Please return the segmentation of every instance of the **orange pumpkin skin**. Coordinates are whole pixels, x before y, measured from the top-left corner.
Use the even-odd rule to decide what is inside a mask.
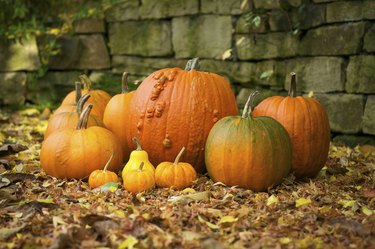
[[[275,119],[283,125],[288,132],[291,139],[293,148],[292,171],[296,177],[315,177],[324,165],[328,157],[330,138],[330,128],[327,115],[322,105],[316,100],[312,98],[305,98],[300,96],[294,97],[289,96],[285,97],[277,96],[273,96],[264,100],[255,107],[253,114],[255,116],[269,116]]]
[[[56,115],[61,113],[70,112],[74,112],[76,109],[76,105],[73,103],[69,103],[71,104],[63,104],[58,107],[53,113],[53,115]],[[103,114],[100,111],[100,110],[93,108],[93,109],[90,114],[91,116],[95,116],[99,118],[96,119],[102,119],[100,118]],[[87,103],[83,106],[85,107],[90,103]],[[90,100],[86,101],[89,102],[89,101]]]
[[[118,182],[118,177],[116,173],[108,170],[105,171],[101,170],[95,170],[89,174],[89,186],[92,188],[96,188],[105,184],[109,182]]]
[[[122,144],[123,150],[124,159],[127,161],[131,152],[130,147],[127,143],[128,139],[127,138],[127,132],[126,128],[129,121],[129,110],[130,102],[134,95],[134,91],[131,92],[123,91],[123,93],[113,96],[107,105],[104,112],[103,121],[105,127],[113,132]]]
[[[127,128],[130,135],[127,136],[128,144],[133,146],[130,138],[137,137],[143,145],[144,150],[149,152],[150,161],[155,165],[165,161],[173,161],[175,156],[182,147],[186,145],[185,161],[193,165],[197,172],[205,172],[204,159],[204,147],[207,136],[212,127],[220,118],[230,115],[236,115],[238,111],[234,95],[229,85],[225,79],[217,74],[206,72],[201,72],[194,69],[188,71],[177,68],[166,68],[153,73],[145,79],[134,94],[130,104],[130,121]]]
[[[285,129],[276,121],[269,117],[255,117],[249,116],[233,116],[225,117],[215,124],[210,133],[206,142],[205,159],[207,170],[210,177],[216,182],[221,182],[229,186],[237,186],[255,191],[264,191],[268,188],[280,184],[285,177],[289,174],[291,167],[292,152],[290,139]]]
[[[179,162],[179,158],[185,149],[184,147],[179,154],[174,162],[163,162],[158,165],[155,171],[155,181],[157,186],[163,188],[173,188],[179,190],[183,189],[192,185],[193,181],[196,180],[196,172],[193,166],[188,163],[184,162]]]
[[[119,171],[122,165],[123,158],[121,145],[112,132],[102,127],[94,126],[87,128],[87,123],[88,113],[84,111],[81,116],[86,115],[86,120],[83,125],[74,129],[68,129],[56,132],[50,135],[47,139],[43,141],[40,153],[40,160],[42,168],[48,174],[60,178],[82,178],[87,176],[93,171],[101,168],[106,164],[109,153],[113,152],[114,156],[107,168],[112,171]],[[89,105],[86,109],[93,106]]]

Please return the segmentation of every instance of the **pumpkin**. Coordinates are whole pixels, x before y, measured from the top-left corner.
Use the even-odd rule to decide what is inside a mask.
[[[163,162],[157,166],[155,173],[155,182],[158,187],[167,188],[174,188],[179,190],[191,186],[194,180],[196,180],[196,172],[194,168],[191,164],[183,162],[179,162],[180,158],[185,151],[185,147],[183,147],[177,156],[174,162]]]
[[[44,139],[45,139],[54,132],[59,131],[66,129],[73,129],[75,128],[83,107],[86,102],[90,97],[90,95],[86,94],[82,96],[80,100],[76,106],[75,110],[70,112],[63,112],[56,114],[52,115],[49,120],[48,123],[46,130],[44,134]],[[87,126],[89,127],[92,126],[97,126],[104,127],[104,125],[100,118],[94,115],[89,114]]]
[[[291,143],[288,133],[280,123],[270,117],[253,117],[251,113],[251,106],[257,92],[250,95],[243,111],[242,116],[231,116],[223,118],[215,124],[210,132],[206,143],[205,160],[209,176],[216,182],[221,182],[229,186],[237,186],[255,191],[263,191],[272,186],[280,184],[290,171],[292,154]]]
[[[74,112],[79,101],[82,96],[82,84],[79,82],[75,82],[75,100],[74,102],[61,105],[54,111],[53,115],[54,115],[65,112]]]
[[[131,143],[130,138],[136,136],[140,141],[144,149],[149,153],[150,161],[156,165],[165,161],[173,161],[180,148],[186,145],[185,161],[193,165],[198,172],[205,172],[204,159],[204,148],[206,139],[211,128],[220,118],[230,115],[236,115],[238,111],[234,96],[229,84],[223,77],[216,74],[197,70],[198,60],[197,58],[188,62],[185,70],[178,68],[165,68],[157,71],[148,76],[140,85],[135,92],[130,104],[130,120],[125,129],[131,134],[127,136],[129,146]]]
[[[149,170],[145,170],[143,167],[145,162],[141,162],[138,168],[134,170],[130,170],[123,180],[123,184],[125,189],[128,191],[132,193],[136,193],[144,191],[151,189],[155,186],[154,172],[153,172]]]
[[[89,104],[81,114],[77,124],[76,129],[67,129],[52,133],[42,144],[40,155],[40,160],[43,170],[49,175],[60,178],[83,178],[88,176],[93,171],[97,169],[101,169],[106,162],[107,155],[113,150],[114,156],[107,169],[115,172],[121,169],[123,158],[121,145],[112,132],[104,128],[96,126],[87,127],[90,112],[93,104]]]
[[[125,159],[129,158],[130,152],[129,146],[127,142],[126,134],[127,136],[126,127],[129,120],[129,105],[132,98],[134,94],[134,91],[130,92],[128,90],[128,80],[127,82],[128,73],[124,71],[122,78],[122,93],[116,95],[111,98],[106,107],[104,112],[103,121],[107,129],[111,130],[119,139],[122,145],[123,149],[123,154]]]
[[[113,158],[114,154],[114,152],[113,151],[103,170],[99,169],[95,170],[94,171],[90,173],[88,181],[90,187],[92,188],[96,188],[105,184],[109,182],[116,182],[118,181],[118,177],[116,173],[106,169],[108,168],[108,167],[110,163]]]
[[[326,162],[328,155],[330,140],[330,128],[328,118],[326,112],[321,104],[314,98],[299,96],[295,97],[296,89],[296,74],[292,73],[288,96],[284,97],[280,96],[275,96],[267,98],[257,105],[253,114],[255,116],[269,116],[274,118],[284,126],[288,132],[291,139],[293,148],[292,171],[296,177],[313,177],[317,175]]]
[[[91,95],[91,97],[87,104],[91,104],[90,103],[94,105],[92,112],[93,115],[97,115],[101,119],[103,119],[103,116],[105,108],[111,97],[108,93],[102,90],[94,90],[91,88],[92,84],[92,81],[87,77],[88,76],[84,74],[79,76],[80,79],[84,86],[84,88],[82,92],[82,94],[86,94],[87,93]],[[64,99],[62,102],[62,105],[73,103],[75,99],[75,94],[74,92],[70,92]]]
[[[141,167],[145,170],[150,170],[154,175],[155,170],[154,166],[151,163],[148,158],[148,153],[142,149],[141,145],[137,138],[133,136],[133,141],[136,145],[137,146],[136,150],[132,151],[129,158],[128,162],[125,165],[122,172],[122,177],[124,180],[126,176],[129,171],[138,169],[141,162],[145,164]]]

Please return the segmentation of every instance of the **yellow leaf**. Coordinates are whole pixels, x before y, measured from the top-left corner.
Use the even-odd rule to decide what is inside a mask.
[[[6,138],[4,134],[0,132],[0,144],[3,144]]]
[[[201,223],[205,223],[206,225],[212,229],[219,229],[219,225],[218,227],[217,225],[205,220],[199,215],[198,214],[198,219]]]
[[[222,223],[232,223],[237,221],[239,219],[232,216],[228,215],[229,216],[224,216],[220,219],[219,223],[221,224]]]
[[[37,199],[38,202],[43,203],[51,204],[54,203],[54,200],[50,198],[48,199]]]
[[[265,205],[270,206],[274,204],[278,203],[278,199],[273,193],[267,200],[267,204]]]
[[[232,53],[232,49],[229,49],[225,51],[222,55],[222,60],[225,60],[231,57]]]
[[[39,115],[40,114],[39,110],[38,110],[35,108],[29,108],[25,109],[21,111],[20,112],[21,115],[31,116],[35,115]]]
[[[344,208],[353,207],[356,202],[355,200],[340,200],[338,203],[344,207]]]
[[[52,219],[54,228],[55,227],[56,228],[59,224],[61,225],[65,225],[67,224],[62,218],[57,216],[53,216]]]
[[[280,238],[279,240],[281,244],[287,244],[291,242],[291,239],[287,237],[282,237],[284,238]]]
[[[118,249],[133,249],[136,244],[138,243],[138,240],[134,237],[130,235],[130,236],[127,237],[126,240],[123,241],[118,247]]]
[[[323,213],[330,211],[332,207],[330,206],[325,205],[321,207],[320,206],[319,211],[321,211]]]
[[[375,213],[375,211],[367,208],[368,207],[364,206],[361,208],[361,210],[365,215],[369,216]]]
[[[296,200],[296,202],[295,206],[298,207],[305,205],[307,205],[311,203],[311,200],[310,199],[302,198],[298,198],[300,199]]]
[[[306,95],[310,98],[313,97],[314,93],[313,91],[309,91],[308,95]]]
[[[191,194],[196,192],[194,189],[190,188],[184,188],[186,189],[182,190],[182,193]]]
[[[123,218],[125,217],[125,213],[121,210],[115,210],[114,213]]]

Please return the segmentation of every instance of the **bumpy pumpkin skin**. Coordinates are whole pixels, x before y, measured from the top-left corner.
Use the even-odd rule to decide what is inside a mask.
[[[193,165],[198,172],[205,172],[204,159],[204,147],[207,136],[212,127],[220,118],[238,113],[234,95],[229,85],[224,78],[216,74],[205,72],[201,72],[194,69],[188,71],[177,68],[167,68],[155,72],[148,76],[137,89],[132,99],[130,106],[130,121],[127,127],[130,133],[128,139],[135,136],[140,140],[144,149],[149,153],[150,161],[155,165],[165,161],[172,161],[182,147],[186,145],[185,161]],[[127,144],[131,144],[130,140]]]
[[[238,116],[232,116],[221,119],[212,129],[208,137],[206,145],[205,158],[207,170],[211,178],[216,182],[222,182],[229,186],[237,185],[243,188],[250,189],[254,191],[265,191],[269,187],[280,184],[290,171],[292,154],[290,139],[286,131],[278,122],[271,118],[267,117],[254,118],[250,117],[243,118]]]
[[[74,130],[72,129],[56,132],[50,135],[42,144],[40,155],[41,166],[47,174],[60,178],[82,178],[87,176],[93,171],[101,168],[106,164],[109,154],[114,151],[114,157],[108,167],[108,169],[115,172],[121,169],[123,158],[121,145],[111,131],[101,127],[94,126],[86,129]]]
[[[253,112],[253,116],[269,116],[275,119],[283,125],[288,132],[292,142],[293,149],[292,170],[295,176],[300,178],[305,177],[315,177],[324,165],[328,157],[330,138],[330,129],[328,117],[322,105],[316,99],[310,98],[305,98],[300,96],[294,97],[289,96],[285,97],[277,96],[273,96],[264,100],[256,106]]]

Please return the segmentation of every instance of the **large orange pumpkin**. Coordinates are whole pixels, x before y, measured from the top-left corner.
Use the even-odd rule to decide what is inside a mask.
[[[205,159],[207,170],[211,178],[216,182],[222,182],[229,186],[238,186],[256,191],[263,191],[272,186],[278,185],[287,176],[290,171],[291,166],[292,152],[291,142],[287,132],[282,125],[272,118],[268,117],[252,117],[251,112],[251,106],[255,93],[249,97],[244,110],[242,116],[230,116],[222,119],[216,123],[209,134],[206,144]]]
[[[172,161],[183,146],[186,146],[185,161],[193,165],[198,172],[203,172],[205,168],[204,163],[204,147],[207,136],[212,127],[220,118],[238,113],[234,95],[229,84],[223,77],[213,73],[195,70],[199,59],[190,60],[185,70],[178,68],[167,68],[156,71],[147,77],[138,88],[133,97],[130,104],[130,123],[123,129],[128,129],[130,135],[127,136],[128,144],[132,144],[131,138],[136,137],[141,141],[144,150],[148,151],[152,164],[157,165],[164,161]]]
[[[128,83],[127,81],[128,73],[124,71],[122,79],[122,93],[117,95],[113,96],[106,106],[103,118],[103,121],[106,127],[114,133],[119,139],[122,145],[123,149],[124,159],[128,160],[131,151],[128,144],[127,145],[127,141],[126,134],[127,136],[126,128],[129,121],[129,108],[130,102],[134,94],[134,91],[130,92],[128,90]]]
[[[40,160],[43,170],[49,175],[61,178],[82,178],[88,176],[93,171],[102,168],[106,163],[109,155],[113,152],[114,156],[109,165],[108,169],[116,172],[121,169],[123,158],[121,145],[112,132],[104,128],[96,126],[87,127],[87,123],[92,106],[90,103],[84,110],[80,116],[76,129],[68,129],[51,134],[42,144],[40,155]]]
[[[268,116],[272,117],[281,123],[287,130],[291,139],[293,147],[293,151],[292,170],[297,177],[314,177],[319,172],[326,162],[328,155],[330,140],[330,129],[327,115],[322,105],[315,99],[309,97],[305,98],[300,96],[295,97],[296,87],[296,76],[293,72],[289,90],[289,96],[285,97],[279,96],[273,96],[266,99],[256,106],[253,113],[254,116]]]

